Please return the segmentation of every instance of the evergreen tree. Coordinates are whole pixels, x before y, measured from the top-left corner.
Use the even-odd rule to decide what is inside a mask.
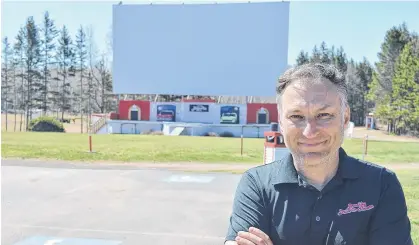
[[[373,108],[373,104],[368,102],[367,93],[368,95],[369,87],[370,82],[371,84],[372,78],[373,69],[372,67],[368,60],[364,57],[362,62],[358,63],[357,68],[357,75],[359,78],[359,98],[361,102],[361,105],[359,117],[362,119],[362,122],[367,114],[370,112],[370,108]]]
[[[337,50],[336,55],[334,61],[335,66],[341,71],[341,72],[346,73],[347,69],[348,59],[346,54],[342,46],[339,46],[341,47]]]
[[[64,120],[64,113],[70,109],[71,109],[71,90],[70,77],[75,75],[75,55],[73,47],[73,43],[71,38],[65,25],[60,32],[60,36],[58,40],[59,45],[57,50],[56,59],[59,65],[58,70],[58,80],[60,81],[61,85],[57,91],[54,91],[55,97],[57,101],[61,111],[61,119]]]
[[[296,62],[298,66],[301,65],[305,64],[310,62],[310,59],[308,53],[303,51],[304,50],[301,50],[296,60]]]
[[[320,62],[326,64],[331,64],[330,52],[327,47],[326,43],[323,41],[320,46]]]
[[[58,35],[58,31],[56,29],[54,22],[50,17],[48,11],[44,13],[43,26],[41,30],[42,32],[42,45],[41,49],[42,61],[41,61],[43,69],[42,72],[43,78],[43,82],[39,89],[40,91],[41,99],[42,103],[40,108],[43,110],[43,113],[45,116],[49,108],[49,93],[50,81],[52,80],[51,75],[51,64],[55,63],[55,60],[54,60],[56,48],[55,40]]]
[[[41,77],[40,68],[41,55],[40,50],[41,41],[39,35],[39,30],[32,16],[27,19],[23,34],[24,39],[23,41],[25,73],[26,86],[25,87],[26,98],[24,102],[26,106],[26,130],[28,130],[29,122],[32,117],[32,110],[35,109],[39,100],[39,90]]]
[[[393,102],[391,105],[391,110],[395,120],[395,129],[398,134],[405,134],[409,131],[413,131],[416,135],[419,131],[419,82],[418,78],[419,72],[419,56],[414,55],[411,42],[405,45],[405,46],[395,66],[395,72],[392,87],[392,96]]]
[[[310,58],[310,63],[320,63],[322,59],[322,56],[320,51],[317,47],[317,45],[315,45],[312,51],[312,54]]]
[[[377,79],[373,81],[370,93],[373,93],[369,97],[374,101],[377,108],[377,116],[388,119],[388,131],[394,133],[395,133],[395,121],[394,114],[390,113],[391,109],[391,105],[393,102],[392,91],[393,79],[395,72],[395,66],[399,56],[404,47],[411,39],[411,35],[407,28],[407,26],[404,22],[402,25],[393,27],[386,32],[385,39],[381,46],[381,50],[378,54],[379,61],[376,64]]]

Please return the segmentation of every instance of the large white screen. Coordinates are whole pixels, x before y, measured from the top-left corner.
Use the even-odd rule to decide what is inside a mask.
[[[263,3],[179,4],[153,4],[113,5],[113,89],[115,94],[164,94],[187,95],[274,96],[277,78],[287,69],[289,13],[289,2],[267,2]]]

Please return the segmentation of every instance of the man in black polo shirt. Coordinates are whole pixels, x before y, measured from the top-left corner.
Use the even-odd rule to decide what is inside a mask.
[[[350,117],[345,80],[342,74],[333,66],[317,64],[309,64],[287,70],[279,80],[277,88],[280,129],[290,154],[275,162],[250,169],[244,173],[237,188],[225,244],[252,245],[412,245],[411,228],[403,190],[395,174],[386,168],[350,157],[341,147],[344,140],[344,129],[348,125]]]

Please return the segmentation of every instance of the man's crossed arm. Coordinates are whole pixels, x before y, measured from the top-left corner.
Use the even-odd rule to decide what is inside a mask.
[[[252,227],[251,227],[248,232],[244,232],[242,231],[238,232],[238,236],[235,239],[235,241],[227,241],[226,240],[225,245],[274,245],[268,235],[262,231],[256,228]]]

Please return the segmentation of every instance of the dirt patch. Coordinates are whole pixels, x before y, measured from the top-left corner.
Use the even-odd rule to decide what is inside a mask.
[[[385,141],[406,142],[419,142],[419,138],[405,136],[401,136],[389,135],[386,131],[382,130],[368,130],[364,127],[355,127],[353,133],[353,138],[364,138],[366,134],[367,135],[369,140]]]

